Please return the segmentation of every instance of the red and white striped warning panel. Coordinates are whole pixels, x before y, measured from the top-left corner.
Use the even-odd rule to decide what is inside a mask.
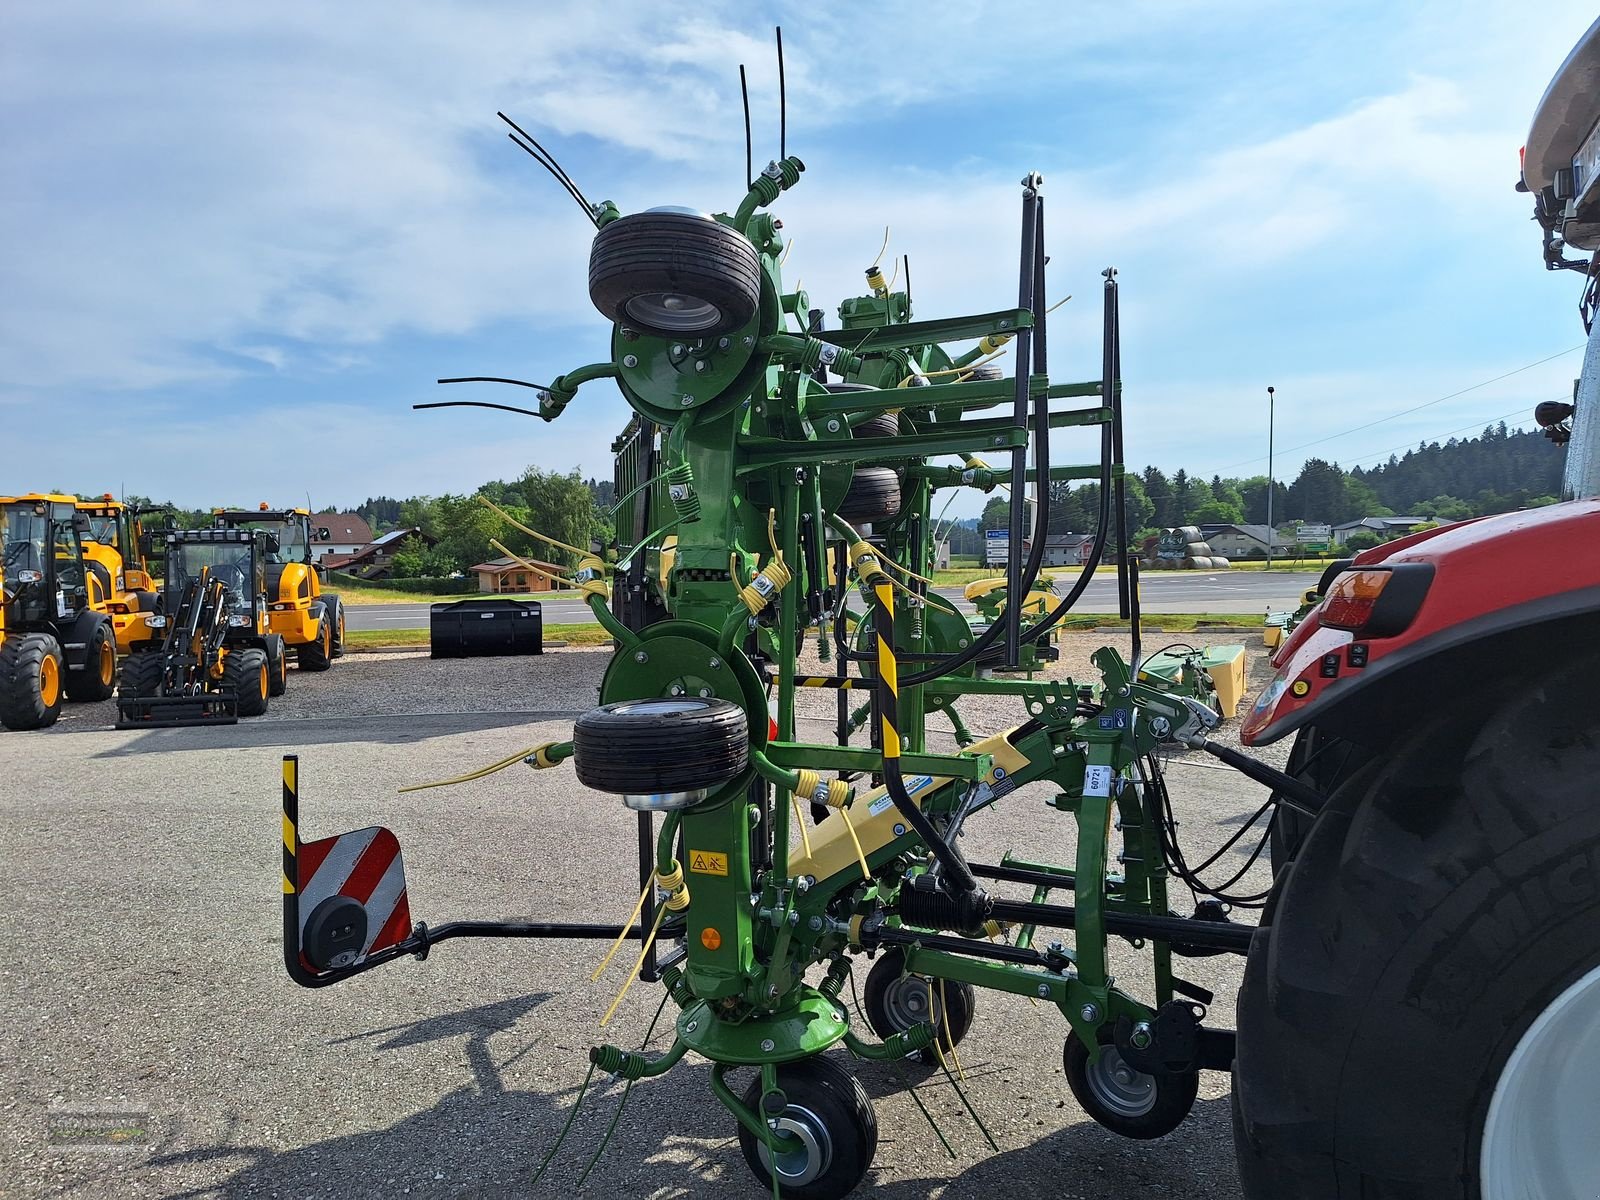
[[[406,939],[412,929],[400,846],[394,834],[386,828],[373,827],[299,845],[297,859],[299,910],[302,923],[327,899],[345,896],[365,908],[366,932],[358,953],[351,960],[337,963],[343,968]],[[302,924],[302,951],[307,949],[303,940],[306,932]]]

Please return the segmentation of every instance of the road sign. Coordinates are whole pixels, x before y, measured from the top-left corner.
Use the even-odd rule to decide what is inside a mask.
[[[986,531],[984,554],[984,564],[987,566],[1005,564],[1009,558],[1009,531],[1004,529]]]
[[[1314,542],[1328,542],[1331,537],[1331,525],[1323,523],[1304,523],[1297,526],[1296,540],[1303,544]]]

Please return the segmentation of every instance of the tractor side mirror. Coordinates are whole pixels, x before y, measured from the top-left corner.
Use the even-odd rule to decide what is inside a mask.
[[[79,510],[74,510],[72,524],[74,531],[81,536],[92,534],[92,526],[87,514]]]
[[[406,941],[412,932],[402,856],[397,837],[386,828],[373,827],[301,844],[295,832],[284,859],[286,916],[285,933],[295,940],[285,946],[286,965],[293,979],[310,987],[331,982],[362,967],[369,959]]]
[[[315,534],[316,540],[323,541],[331,541],[332,537],[332,533],[330,527],[317,527]]]
[[[267,533],[264,538],[264,549],[267,554],[276,554],[280,552],[281,546],[280,538],[275,533]]]
[[[155,556],[158,552],[159,545],[158,536],[155,532],[147,531],[140,534],[138,540],[138,548],[141,556],[147,558]]]

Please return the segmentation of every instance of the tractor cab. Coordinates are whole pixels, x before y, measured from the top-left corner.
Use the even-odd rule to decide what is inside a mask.
[[[107,605],[120,653],[128,653],[134,639],[142,635],[143,623],[142,614],[154,611],[158,598],[145,563],[142,514],[151,510],[125,504],[106,492],[99,500],[78,501],[75,508],[86,521],[83,533],[83,547],[86,556],[105,570],[111,581],[111,594]]]
[[[3,642],[0,646],[0,723],[11,729],[32,729],[54,724],[63,698],[91,700],[108,699],[115,684],[116,658],[115,638],[106,612],[113,585],[109,571],[84,552],[87,519],[76,510],[76,497],[50,494],[0,497],[0,513],[4,527]]]
[[[166,546],[164,575],[160,611],[169,615],[176,612],[183,595],[195,579],[218,580],[225,592],[228,630],[259,637],[268,633],[265,565],[267,557],[276,551],[276,538],[264,531],[216,529],[174,530],[164,533]]]

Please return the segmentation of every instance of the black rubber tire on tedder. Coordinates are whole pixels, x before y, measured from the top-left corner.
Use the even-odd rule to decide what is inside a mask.
[[[901,487],[898,475],[891,467],[860,466],[855,469],[850,486],[837,509],[838,515],[847,522],[869,524],[894,518],[899,514],[901,507]]]
[[[740,1123],[737,1132],[743,1156],[765,1191],[782,1195],[787,1200],[835,1200],[853,1192],[869,1169],[877,1147],[878,1133],[874,1110],[858,1078],[830,1057],[818,1055],[777,1066],[777,1081],[787,1103],[777,1118],[780,1130],[796,1134],[802,1148],[788,1159],[780,1156],[777,1171],[779,1188],[773,1189],[768,1148]],[[745,1105],[761,1114],[761,1080],[759,1072],[744,1094]]]
[[[575,769],[581,783],[596,790],[619,795],[646,795],[714,789],[744,773],[748,763],[749,739],[746,714],[741,707],[721,699],[685,696],[622,701],[598,707],[581,716],[574,725],[573,741]]]
[[[270,687],[269,668],[265,651],[255,647],[246,647],[228,653],[223,661],[222,687],[236,693],[238,715],[242,717],[263,715],[267,711]]]
[[[940,1053],[958,1045],[970,1030],[974,1019],[975,995],[973,987],[967,983],[905,974],[903,950],[893,947],[879,957],[869,972],[863,988],[862,1005],[868,1024],[882,1040],[923,1023],[936,1022],[939,1049],[927,1046],[917,1054],[924,1063],[931,1065],[940,1062]]]
[[[874,415],[854,426],[852,430],[853,435],[856,439],[894,437],[900,435],[899,414],[885,412]]]
[[[1242,1189],[1251,1200],[1289,1196],[1320,1200],[1359,1195],[1365,1200],[1475,1200],[1507,1193],[1480,1180],[1491,1100],[1510,1078],[1522,1040],[1600,970],[1600,816],[1594,781],[1600,777],[1600,714],[1591,697],[1599,657],[1592,650],[1554,671],[1496,681],[1497,708],[1482,688],[1421,718],[1381,754],[1347,776],[1329,798],[1286,875],[1251,947],[1238,1006],[1238,1047],[1232,1096]],[[1573,1161],[1556,1151],[1593,1135],[1548,1113],[1525,1148],[1512,1141],[1516,1194],[1557,1195],[1536,1177],[1546,1164]],[[1563,1051],[1584,1056],[1564,1067],[1592,1080],[1597,1073],[1594,1040],[1579,1037]],[[1556,1070],[1535,1085],[1554,1090]],[[1595,992],[1585,993],[1592,1023]]]
[[[1063,1046],[1063,1069],[1070,1089],[1084,1111],[1101,1126],[1124,1137],[1146,1140],[1162,1137],[1176,1129],[1190,1112],[1198,1095],[1198,1069],[1155,1075],[1139,1071],[1126,1062],[1108,1035],[1102,1042],[1098,1061],[1091,1063],[1088,1049],[1075,1033],[1069,1033]]]
[[[592,243],[589,266],[589,289],[592,302],[603,315],[621,325],[661,337],[691,340],[737,330],[748,323],[758,308],[762,271],[756,249],[743,234],[706,216],[680,212],[648,211],[620,217],[600,228]]]

